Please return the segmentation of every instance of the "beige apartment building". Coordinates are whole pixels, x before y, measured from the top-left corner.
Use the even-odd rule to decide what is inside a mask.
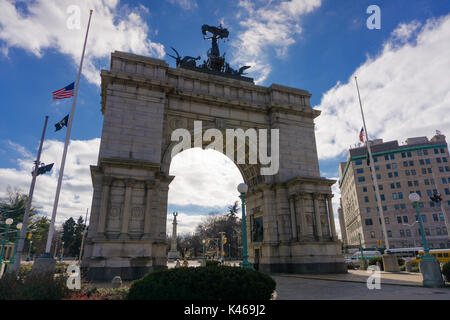
[[[384,142],[380,139],[371,141],[371,147],[389,242],[390,248],[411,247],[423,247],[416,216],[416,211],[408,198],[410,193],[415,192],[421,196],[419,208],[423,223],[426,238],[430,248],[450,248],[450,240],[448,234],[448,222],[450,210],[450,158],[445,136],[439,132],[430,140],[426,137],[408,138],[402,146],[396,141]],[[364,248],[385,248],[384,238],[370,166],[368,164],[368,154],[366,146],[349,149],[346,162],[340,164],[339,169],[340,178],[339,183],[341,194],[341,214],[340,223],[345,235],[344,243],[349,246],[359,246],[359,236]],[[430,196],[440,192],[443,202],[437,203],[430,200]]]

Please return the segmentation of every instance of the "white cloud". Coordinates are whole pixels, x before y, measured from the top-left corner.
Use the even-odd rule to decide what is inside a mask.
[[[323,95],[321,102],[317,109],[322,110],[322,114],[316,121],[316,134],[319,158],[328,159],[343,155],[347,151],[349,146],[358,142],[358,135],[362,125],[354,76],[358,78],[368,131],[370,138],[382,138],[386,141],[393,140],[404,141],[407,137],[432,136],[436,130],[441,130],[443,134],[450,133],[450,84],[448,80],[450,67],[450,15],[437,19],[430,20],[422,27],[415,21],[408,25],[402,24],[394,31],[391,38],[384,44],[382,52],[377,56],[369,59],[358,68],[345,84],[338,83]]]
[[[92,199],[92,186],[89,166],[97,163],[97,161],[100,139],[95,139],[83,141],[77,140],[72,140],[69,146],[64,174],[64,178],[59,201],[56,223],[58,225],[70,217],[76,218],[80,216],[85,216],[86,209],[90,208]],[[63,147],[63,142],[52,140],[47,140],[44,144],[42,154],[41,161],[47,164],[55,163],[52,171],[37,178],[33,199],[33,206],[37,208],[40,212],[50,216],[52,212]],[[18,169],[6,168],[0,168],[0,198],[5,197],[7,188],[9,185],[14,189],[18,188],[23,193],[28,194],[31,181],[31,174],[33,163],[33,159],[29,157],[24,157],[17,160],[18,165]],[[27,154],[31,154],[25,148],[21,147]],[[18,146],[16,143],[9,146]]]
[[[4,54],[8,54],[8,48],[13,47],[21,48],[41,58],[47,49],[53,49],[72,58],[76,70],[79,66],[90,8],[94,10],[86,52],[85,63],[83,74],[90,83],[100,84],[100,68],[107,66],[107,61],[102,64],[101,60],[109,58],[110,53],[116,50],[161,58],[165,55],[163,45],[152,41],[148,39],[150,29],[141,14],[148,14],[148,9],[141,5],[133,9],[128,6],[119,4],[119,0],[37,0],[26,4],[26,10],[20,9],[24,5],[23,1],[7,0],[1,0],[0,5],[0,38],[3,42],[1,50]],[[67,24],[68,19],[76,18],[68,8],[74,5],[79,8],[81,16],[80,29],[68,29]]]
[[[223,207],[231,204],[238,199],[237,185],[244,181],[236,165],[227,156],[213,150],[189,149],[179,154],[172,159],[170,170],[170,174],[176,176],[169,187],[169,203],[177,205],[195,205],[209,207]]]
[[[197,2],[194,0],[169,0],[169,1],[171,4],[180,6],[182,9],[187,10],[191,10],[197,8],[198,6]]]
[[[321,0],[296,0],[276,2],[270,0],[267,5],[256,8],[255,2],[247,0],[242,0],[238,3],[241,10],[236,14],[244,31],[239,32],[237,38],[232,44],[236,52],[233,57],[233,64],[248,65],[252,67],[250,70],[257,83],[261,83],[267,78],[271,71],[271,60],[274,53],[277,58],[283,58],[287,53],[289,46],[295,43],[298,36],[302,33],[302,29],[300,25],[302,16],[311,12],[321,5]]]

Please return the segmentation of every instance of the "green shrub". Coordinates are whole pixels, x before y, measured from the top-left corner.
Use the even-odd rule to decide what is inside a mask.
[[[34,274],[30,273],[26,275],[20,272],[18,276],[11,274],[5,274],[0,281],[0,300],[59,300],[69,295],[69,290],[67,287],[65,277],[54,277],[53,273],[41,274]]]
[[[383,264],[382,257],[374,257],[370,259],[368,264],[371,265],[377,265],[377,261],[379,264],[381,272],[382,271],[384,270],[384,266]]]
[[[275,281],[269,276],[254,270],[233,267],[221,266],[216,267],[180,268],[154,271],[143,278],[132,283],[127,298],[129,300],[269,300],[276,286]]]
[[[347,264],[347,269],[350,270],[355,270],[356,269],[354,265],[350,263]]]
[[[216,260],[206,260],[206,265],[207,267],[212,266],[219,266],[220,264],[220,262]]]
[[[450,282],[450,261],[448,262],[446,262],[442,267],[442,273],[444,276],[447,282]]]

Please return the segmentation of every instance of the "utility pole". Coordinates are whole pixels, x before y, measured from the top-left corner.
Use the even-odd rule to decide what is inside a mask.
[[[221,258],[220,256],[221,263],[223,263],[223,259],[224,255],[223,246],[224,236],[225,232],[219,232],[219,233],[221,236],[220,240],[221,242],[221,252],[220,250],[221,254],[220,253]]]

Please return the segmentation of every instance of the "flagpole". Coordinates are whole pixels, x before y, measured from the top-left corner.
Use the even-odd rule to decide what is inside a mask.
[[[32,180],[29,191],[25,213],[23,218],[21,232],[20,230],[19,240],[16,253],[15,260],[12,270],[15,273],[17,273],[19,269],[24,245],[24,241],[26,236],[27,228],[28,224],[29,216],[31,209],[32,199],[36,182],[36,178],[38,174],[38,170],[40,163],[40,159],[44,141],[48,120],[48,116],[46,116],[43,130],[35,164],[35,168],[34,168],[32,176]]]
[[[51,221],[44,255],[47,257],[51,257],[50,252],[52,240],[54,232],[55,225],[55,221],[59,199],[63,176],[67,152],[69,143],[72,124],[77,98],[80,80],[83,64],[86,46],[90,25],[93,10],[90,10],[90,14],[83,48],[80,65],[77,78],[75,90],[72,103],[71,111],[69,116],[69,120],[64,147],[61,163],[58,182],[56,192],[53,209]]]
[[[366,125],[362,104],[360,94],[359,88],[356,75],[355,80],[358,93],[360,107],[364,128],[366,141],[366,145],[368,150],[370,162],[371,171],[377,199],[377,203],[380,215],[382,227],[386,247],[387,251],[390,248],[389,243],[384,217],[383,209],[381,204],[381,200],[379,190],[375,169],[374,163],[370,146],[369,140],[369,136]]]

